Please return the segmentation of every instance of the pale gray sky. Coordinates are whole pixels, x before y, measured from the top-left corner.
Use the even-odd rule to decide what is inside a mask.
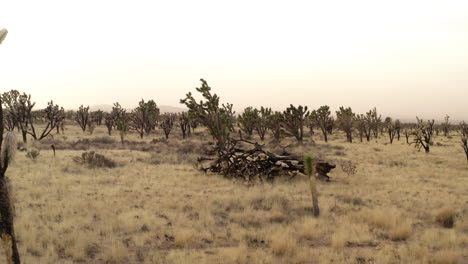
[[[0,48],[0,76],[2,91],[14,89],[31,93],[38,106],[44,106],[50,98],[67,108],[75,108],[82,104],[111,104],[117,101],[128,107],[134,106],[142,98],[155,100],[158,104],[178,106],[179,99],[199,85],[199,78],[205,78],[223,100],[231,102],[238,108],[265,105],[280,109],[290,104],[304,104],[314,108],[328,103],[335,111],[340,105],[350,106],[357,112],[363,112],[375,105],[385,115],[404,117],[424,116],[440,119],[447,113],[454,119],[468,119],[468,1],[220,1],[111,1],[99,0],[65,1],[15,1],[0,3],[0,28],[8,28],[9,34]]]

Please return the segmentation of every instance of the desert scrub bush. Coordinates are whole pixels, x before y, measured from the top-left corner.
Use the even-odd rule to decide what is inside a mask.
[[[40,154],[40,150],[36,149],[37,148],[33,148],[29,150],[28,150],[26,154],[26,157],[34,161],[35,161]]]
[[[112,144],[116,142],[114,139],[108,136],[104,136],[100,137],[97,137],[93,139],[92,138],[92,143],[110,144]]]
[[[402,241],[407,240],[410,236],[412,232],[412,228],[410,224],[408,223],[399,223],[401,224],[395,226],[391,228],[388,234],[390,239],[393,241]]]
[[[344,161],[340,163],[340,166],[343,172],[345,172],[348,176],[355,175],[357,172],[357,166],[353,163],[350,161]]]
[[[435,215],[435,219],[438,224],[446,228],[452,228],[454,225],[456,213],[453,209],[449,208],[444,208],[437,210],[434,215]]]
[[[278,256],[287,256],[289,257],[294,256],[298,248],[297,242],[295,238],[290,234],[287,232],[277,232],[270,237],[270,246],[273,254],[277,255]]]
[[[88,166],[90,168],[112,168],[116,167],[116,163],[110,159],[106,158],[103,154],[99,154],[93,151],[88,151],[90,152],[83,152],[81,156],[82,157],[74,157],[73,160],[78,163],[81,164]]]
[[[374,209],[372,210],[363,210],[361,213],[361,219],[368,223],[372,227],[377,228],[384,232],[381,234],[394,241],[400,241],[408,239],[412,233],[412,226],[410,222],[406,220],[402,214],[398,210],[394,209]]]

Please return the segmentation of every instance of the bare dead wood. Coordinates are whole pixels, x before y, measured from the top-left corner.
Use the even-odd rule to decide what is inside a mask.
[[[303,156],[290,154],[285,151],[280,155],[271,152],[265,149],[263,144],[243,139],[236,140],[232,139],[222,148],[215,146],[215,155],[211,156],[198,157],[198,165],[199,169],[205,172],[209,172],[218,173],[230,178],[241,178],[248,181],[255,179],[264,180],[271,180],[278,175],[285,174],[294,175],[299,172],[304,173]],[[316,161],[316,171],[319,179],[329,180],[327,173],[336,166],[323,161]],[[248,147],[241,146],[246,144]]]

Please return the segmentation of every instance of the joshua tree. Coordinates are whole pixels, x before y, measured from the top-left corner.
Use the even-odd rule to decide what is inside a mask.
[[[36,131],[33,123],[31,119],[30,123],[31,131],[28,131],[28,135],[29,134],[36,140],[41,140],[46,137],[52,132],[54,128],[58,128],[60,124],[63,124],[63,120],[65,119],[65,112],[63,108],[64,107],[60,107],[56,104],[54,105],[53,101],[49,101],[48,106],[41,112],[43,112],[42,116],[46,123],[47,123],[41,134],[39,135],[36,134]]]
[[[2,239],[4,249],[7,263],[16,264],[20,264],[20,259],[17,247],[13,221],[13,212],[9,192],[9,185],[5,175],[9,164],[13,157],[16,146],[16,140],[12,132],[7,133],[4,141],[4,126],[2,100],[0,96],[0,149],[1,153],[0,162],[0,235]],[[6,37],[8,31],[5,28],[0,31],[0,45]]]
[[[129,127],[128,122],[126,118],[122,118],[117,121],[117,129],[120,133],[121,143],[124,144],[124,138],[127,133],[129,129]]]
[[[401,126],[401,122],[397,119],[395,122],[395,127],[397,139],[399,142],[400,138]]]
[[[411,134],[414,136],[413,142],[410,143],[415,145],[419,152],[420,148],[424,148],[425,152],[429,154],[430,148],[431,143],[432,145],[432,140],[433,130],[434,120],[430,121],[429,119],[425,124],[423,120],[416,117],[418,122],[416,130]]]
[[[340,111],[336,111],[337,119],[338,126],[346,133],[347,141],[351,143],[352,143],[352,134],[354,127],[355,115],[350,107],[346,108],[342,107],[340,107]]]
[[[86,130],[86,128],[89,122],[90,115],[89,112],[89,106],[85,107],[82,105],[81,105],[76,113],[75,120],[78,123],[84,133]]]
[[[307,106],[300,106],[296,107],[291,104],[283,113],[283,117],[282,128],[284,129],[284,133],[288,136],[294,136],[300,144],[303,140],[303,129],[307,119],[309,117],[310,113],[308,110]]]
[[[304,158],[304,173],[309,177],[311,194],[312,197],[313,213],[315,217],[319,217],[320,211],[318,203],[318,194],[316,186],[316,179],[314,175],[313,158],[311,155],[306,155]]]
[[[312,116],[309,116],[308,121],[307,119],[306,125],[309,129],[310,136],[313,137],[315,134],[314,127],[315,129],[316,125],[315,121],[311,118],[310,117]]]
[[[335,120],[333,116],[331,116],[328,120],[326,127],[327,133],[330,135],[332,135],[333,130],[335,122]]]
[[[239,128],[246,134],[251,137],[256,126],[256,123],[258,115],[257,110],[252,107],[249,107],[245,108],[243,113],[237,118]]]
[[[179,125],[181,129],[183,138],[184,139],[188,136],[190,136],[191,132],[190,119],[188,113],[182,112],[179,116]]]
[[[119,119],[120,120],[122,120],[126,119],[126,110],[122,108],[120,104],[117,101],[113,106],[110,114],[114,120],[114,128],[117,128]]]
[[[378,137],[378,132],[379,132],[382,121],[381,120],[381,115],[378,114],[375,106],[373,109],[366,113],[367,122],[368,122],[370,127],[373,132],[375,139],[379,138]],[[368,137],[366,134],[366,138],[368,138],[368,142],[370,139],[370,134]]]
[[[322,106],[316,110],[313,110],[310,116],[310,117],[315,125],[316,124],[321,130],[324,138],[325,143],[326,142],[328,141],[327,134],[327,127],[329,126],[331,117],[331,113],[329,109],[329,106],[325,105],[326,106]]]
[[[36,104],[31,102],[31,95],[27,95],[26,93],[20,94],[17,90],[12,90],[9,92],[7,92],[2,95],[2,103],[6,106],[6,110],[8,114],[9,118],[12,118],[17,127],[21,131],[23,142],[27,143],[27,135],[30,125],[32,118],[32,110],[35,105]]]
[[[261,140],[263,141],[264,139],[269,126],[269,119],[272,113],[272,112],[271,108],[265,108],[262,106],[259,110],[255,109],[256,115],[255,125],[255,129]]]
[[[275,141],[278,142],[281,140],[281,135],[282,131],[281,124],[283,123],[284,119],[283,113],[276,111],[268,117],[268,127],[272,133]]]
[[[110,113],[106,113],[104,116],[104,121],[106,128],[107,126],[109,137],[111,134],[112,130],[114,126],[114,123],[115,121],[113,117]]]
[[[461,122],[463,123],[460,123],[460,128],[461,140],[461,144],[463,148],[466,155],[467,163],[468,161],[468,126],[465,122]]]
[[[236,113],[233,109],[233,104],[227,103],[222,105],[224,110],[225,110],[227,114],[231,120],[232,125],[230,129],[231,129],[231,132],[234,132],[234,125],[236,122],[236,118],[235,113]],[[195,118],[194,120],[196,120]]]
[[[138,132],[141,138],[143,138],[144,133],[149,134],[154,127],[157,118],[159,114],[159,109],[154,101],[150,99],[147,103],[142,99],[139,103],[138,107],[133,110],[130,115],[130,128]]]
[[[368,131],[369,127],[366,121],[366,116],[362,115],[364,114],[360,114],[355,116],[355,126],[359,132],[360,142],[363,142],[363,138],[365,134],[367,138],[367,134],[366,132]],[[369,131],[370,133],[370,130]]]
[[[174,121],[175,118],[173,114],[167,113],[163,115],[162,116],[161,118],[162,120],[160,124],[160,127],[163,129],[166,139],[168,139],[173,127]]]
[[[220,106],[219,103],[220,98],[215,94],[211,95],[211,88],[205,80],[201,79],[201,87],[195,89],[201,93],[205,101],[197,102],[190,92],[187,94],[185,99],[181,99],[180,103],[186,105],[189,110],[188,112],[191,118],[194,118],[207,127],[211,135],[216,141],[217,147],[224,147],[230,137],[230,134],[233,129],[232,108],[232,104],[229,108],[229,104]]]
[[[15,128],[16,127],[18,128],[16,119],[14,117],[7,109],[4,109],[3,115],[5,128],[8,131],[13,131]],[[1,98],[1,94],[0,96]]]
[[[385,123],[387,130],[389,136],[390,144],[392,144],[395,136],[397,132],[396,123],[395,121],[394,123],[391,117],[387,117],[385,120]]]
[[[94,123],[99,126],[102,124],[102,121],[104,117],[104,112],[101,110],[98,110],[90,112],[90,121]]]
[[[444,123],[442,123],[442,128],[444,133],[444,137],[445,135],[446,137],[449,135],[450,125],[449,118],[450,118],[447,114],[444,119]]]

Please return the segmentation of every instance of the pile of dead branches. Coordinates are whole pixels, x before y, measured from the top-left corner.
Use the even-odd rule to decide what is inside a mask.
[[[218,173],[227,177],[238,178],[242,178],[249,182],[254,179],[265,180],[270,180],[279,175],[289,174],[292,178],[298,173],[304,173],[303,156],[292,155],[284,151],[280,154],[275,154],[264,149],[264,145],[242,139],[236,140],[232,139],[222,147],[215,147],[214,155],[207,157],[202,157],[198,158],[198,164],[200,169],[206,172]],[[317,170],[318,166],[324,167],[319,164],[323,161],[316,161],[316,172],[323,172],[323,169]],[[326,163],[330,168],[323,174],[328,179],[326,173],[336,166]]]

